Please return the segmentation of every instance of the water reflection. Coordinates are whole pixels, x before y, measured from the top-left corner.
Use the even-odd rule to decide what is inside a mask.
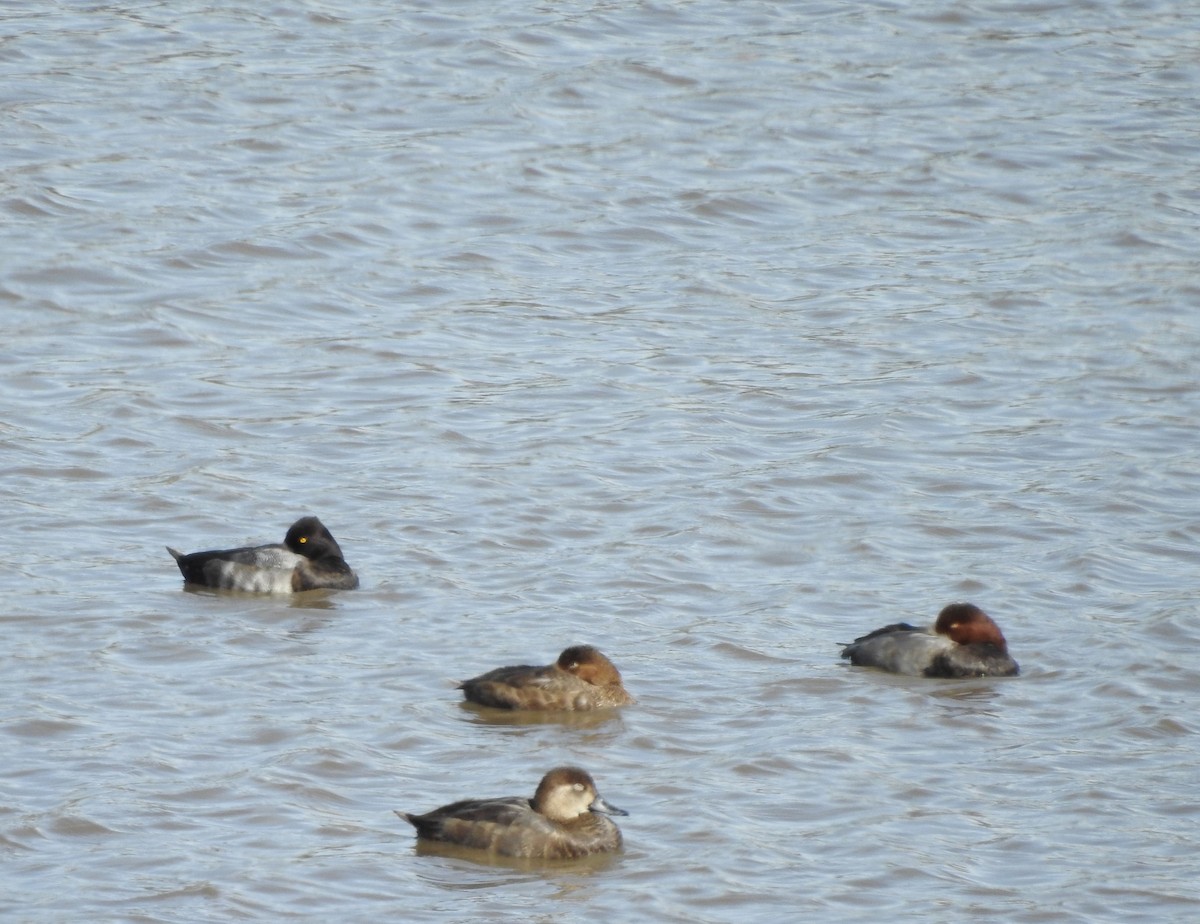
[[[326,589],[318,589],[289,594],[271,595],[238,590],[211,588],[200,585],[185,583],[181,588],[183,592],[194,595],[249,600],[261,603],[269,601],[276,602],[285,602],[289,608],[320,610],[335,610],[338,605],[335,599],[338,592]]]
[[[548,711],[506,710],[483,706],[464,701],[457,704],[471,724],[495,726],[537,726],[552,725],[573,729],[594,729],[619,730],[622,726],[620,709],[610,709],[583,711]]]
[[[964,683],[958,681],[952,686],[943,686],[939,684],[930,691],[930,695],[936,699],[944,701],[955,701],[960,703],[981,702],[990,702],[996,699],[1001,695],[1001,691],[994,685],[996,681],[971,680]],[[943,702],[947,706],[949,702]]]
[[[472,864],[516,872],[561,875],[565,873],[580,875],[592,875],[600,871],[610,869],[620,862],[621,853],[595,854],[575,859],[551,860],[506,857],[478,849],[440,842],[416,839],[414,853],[421,857],[439,857],[448,859],[468,861]],[[456,864],[439,868],[440,872],[453,872],[453,879],[440,880],[429,874],[422,874],[422,878],[442,887],[454,889],[488,887],[521,880],[528,877],[488,877],[485,881],[477,879],[464,879],[461,874],[461,866]],[[563,884],[568,891],[571,886]]]
[[[995,680],[981,681],[954,682],[952,686],[936,685],[929,694],[934,703],[945,715],[956,718],[982,716],[995,717],[1002,714],[999,705],[1002,695]]]

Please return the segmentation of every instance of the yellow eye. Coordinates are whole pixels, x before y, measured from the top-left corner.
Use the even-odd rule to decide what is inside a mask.
[[[307,542],[307,537],[300,537],[298,541],[299,541],[300,544],[303,544]]]

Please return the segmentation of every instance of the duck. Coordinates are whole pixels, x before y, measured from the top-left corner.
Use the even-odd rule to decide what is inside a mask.
[[[225,550],[202,551],[185,554],[169,546],[167,550],[174,558],[186,582],[213,588],[261,593],[290,593],[316,589],[353,589],[358,587],[359,579],[345,561],[341,550],[333,536],[316,516],[305,516],[296,521],[288,530],[282,543]]]
[[[419,839],[457,845],[506,857],[542,860],[574,859],[594,854],[616,852],[623,846],[619,828],[608,816],[624,816],[629,813],[606,802],[599,794],[592,776],[580,767],[563,766],[552,769],[543,776],[532,799],[517,796],[457,801],[423,814],[414,814],[396,811],[397,816],[413,825]]]
[[[858,638],[843,648],[841,655],[855,665],[874,667],[901,674],[940,678],[991,677],[1014,676],[1019,673],[1019,665],[1009,654],[1005,637],[993,619],[979,607],[971,603],[957,602],[943,607],[932,627],[921,628],[905,623],[888,625]]]
[[[635,699],[623,687],[621,675],[615,665],[595,647],[588,645],[576,645],[564,649],[554,664],[543,666],[520,665],[497,668],[458,684],[466,700],[475,704],[507,710],[580,711],[603,709],[635,703]]]

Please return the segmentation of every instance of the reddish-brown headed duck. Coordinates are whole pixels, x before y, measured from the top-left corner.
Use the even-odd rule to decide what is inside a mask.
[[[620,673],[610,660],[596,648],[585,644],[565,649],[554,664],[546,666],[523,665],[498,668],[461,683],[459,687],[467,700],[481,705],[511,710],[578,711],[601,709],[635,703],[634,699],[623,687]]]
[[[1006,640],[996,623],[981,608],[969,603],[953,603],[943,609],[932,627],[920,628],[904,623],[889,625],[861,637],[843,648],[841,655],[856,665],[876,667],[897,673],[930,677],[951,678],[999,676],[1011,676],[1019,674],[1019,666],[1008,653]]]
[[[509,857],[551,860],[572,858],[620,850],[622,843],[620,831],[606,815],[628,815],[625,811],[607,804],[599,795],[592,777],[584,770],[573,767],[558,767],[545,774],[533,798],[511,797],[459,801],[420,815],[395,812],[416,828],[418,838],[473,848]]]
[[[359,585],[358,577],[345,562],[340,548],[327,528],[314,516],[306,516],[296,521],[289,529],[282,543],[223,550],[204,551],[186,554],[168,547],[186,582],[221,589],[265,593],[289,593],[321,588],[336,589],[354,589]]]

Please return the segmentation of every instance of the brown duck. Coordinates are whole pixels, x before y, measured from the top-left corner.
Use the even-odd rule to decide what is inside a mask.
[[[532,798],[508,797],[459,801],[420,815],[400,812],[395,813],[416,828],[418,838],[473,848],[508,857],[551,860],[576,858],[594,854],[618,851],[622,845],[621,832],[606,815],[628,815],[624,811],[608,804],[599,795],[592,777],[584,770],[574,767],[558,767],[546,773]]]
[[[510,710],[579,711],[609,708],[637,702],[623,687],[620,673],[610,660],[596,648],[587,644],[566,648],[554,664],[543,666],[524,665],[500,667],[458,685],[466,699],[476,704]]]

